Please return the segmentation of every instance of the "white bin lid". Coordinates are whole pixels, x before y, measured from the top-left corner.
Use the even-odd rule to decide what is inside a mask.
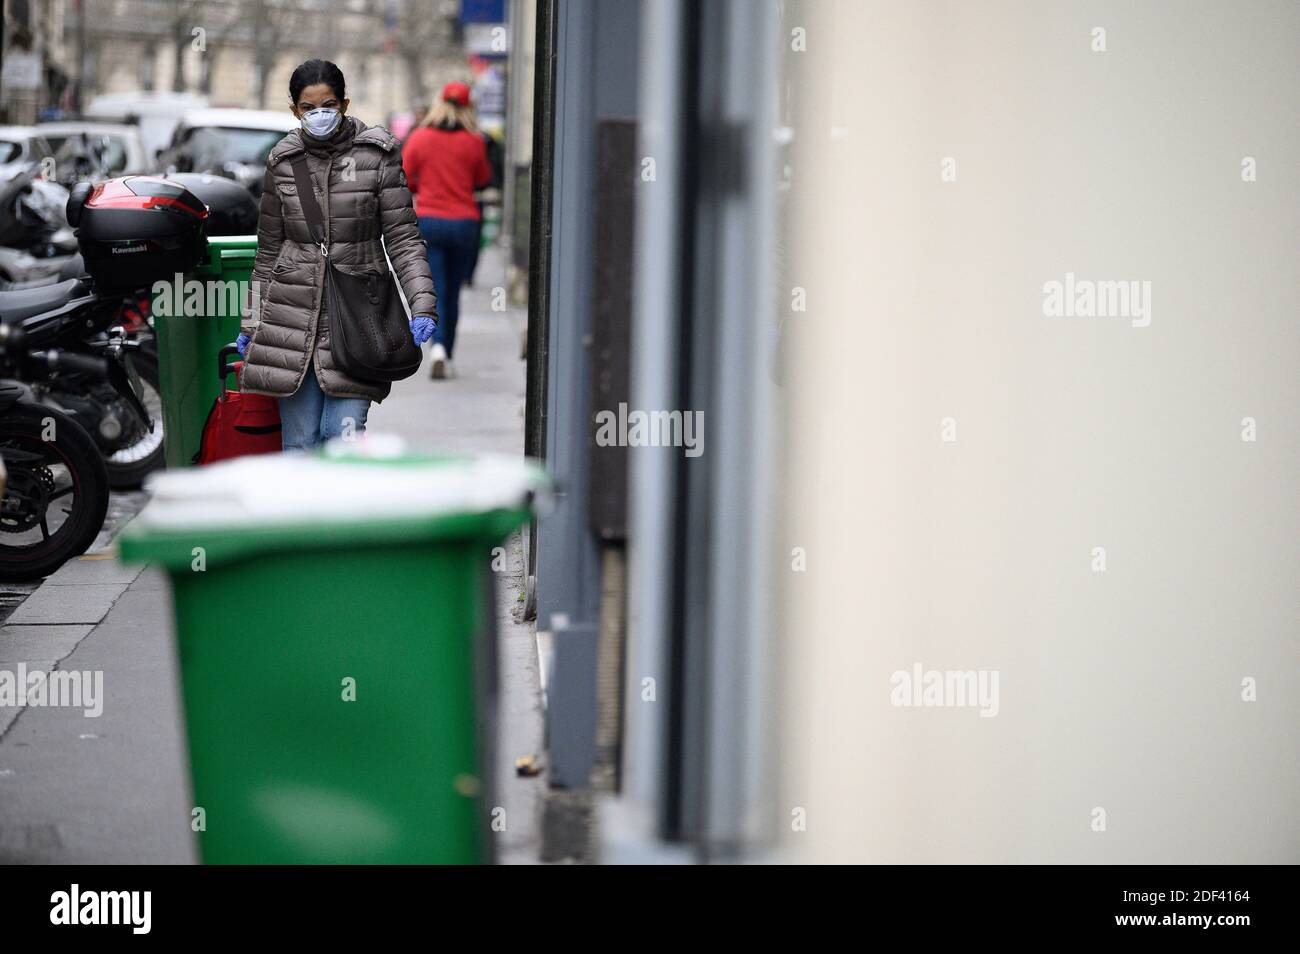
[[[416,519],[533,506],[549,499],[549,479],[536,463],[521,456],[487,455],[443,458],[377,454],[374,448],[385,446],[381,440],[369,440],[366,446],[332,444],[322,455],[270,454],[239,458],[202,467],[156,473],[145,483],[153,498],[134,520],[135,530],[173,530],[284,526],[310,524],[347,524],[377,520]]]

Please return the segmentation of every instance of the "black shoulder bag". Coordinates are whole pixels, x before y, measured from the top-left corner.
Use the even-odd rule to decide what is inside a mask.
[[[330,352],[336,365],[348,377],[365,382],[391,382],[409,377],[418,369],[422,356],[420,348],[414,343],[406,314],[391,269],[355,274],[338,270],[330,260],[322,214],[304,156],[292,162],[299,197],[311,235],[325,258],[325,279],[324,288],[331,326]]]

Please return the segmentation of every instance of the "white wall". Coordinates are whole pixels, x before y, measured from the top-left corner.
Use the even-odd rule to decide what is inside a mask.
[[[791,440],[788,522],[791,545],[806,548],[807,568],[786,581],[783,795],[786,811],[805,810],[808,828],[785,839],[794,856],[822,861],[1299,862],[1297,583],[1300,578],[1297,284],[1297,37],[1300,7],[1290,2],[871,3],[805,3],[810,108],[799,118],[792,281],[807,288],[808,312],[796,314],[788,418]],[[891,674],[919,662],[928,670],[997,670],[1001,708],[991,719],[972,709],[891,706]],[[1044,317],[1043,284],[1076,277],[1151,282],[1151,320]],[[940,181],[942,158],[956,158],[956,182]],[[1093,27],[1106,29],[1106,52],[1091,50]],[[1257,160],[1257,182],[1242,181],[1245,156]],[[1245,677],[1257,679],[1257,702],[1242,701]],[[1257,440],[1242,441],[1242,418],[1257,421]],[[1093,547],[1105,547],[1106,571],[1093,571]],[[942,441],[943,418],[955,418],[956,441]],[[1096,807],[1106,811],[1106,831],[1092,830]]]

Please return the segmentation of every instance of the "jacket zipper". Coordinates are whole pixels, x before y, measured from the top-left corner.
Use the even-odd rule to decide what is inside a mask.
[[[334,156],[333,153],[327,157],[322,193],[325,202],[323,221],[325,240],[323,270],[331,267],[329,260],[329,248],[332,242],[332,228],[331,199],[329,189],[329,180],[331,176]],[[314,365],[317,378],[323,393],[324,385],[323,371],[320,366],[319,360],[315,359],[316,341],[319,334],[320,313],[323,308],[327,279],[323,272],[320,290],[320,303],[317,310],[316,325],[312,333],[312,348]]]

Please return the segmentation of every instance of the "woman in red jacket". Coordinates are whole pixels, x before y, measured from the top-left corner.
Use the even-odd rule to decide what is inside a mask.
[[[410,134],[403,148],[403,163],[409,189],[414,196],[418,224],[426,242],[440,313],[434,334],[431,355],[432,378],[450,377],[461,286],[473,260],[479,233],[480,212],[473,192],[489,184],[492,174],[484,141],[478,132],[468,86],[462,83],[448,83],[424,122]]]

